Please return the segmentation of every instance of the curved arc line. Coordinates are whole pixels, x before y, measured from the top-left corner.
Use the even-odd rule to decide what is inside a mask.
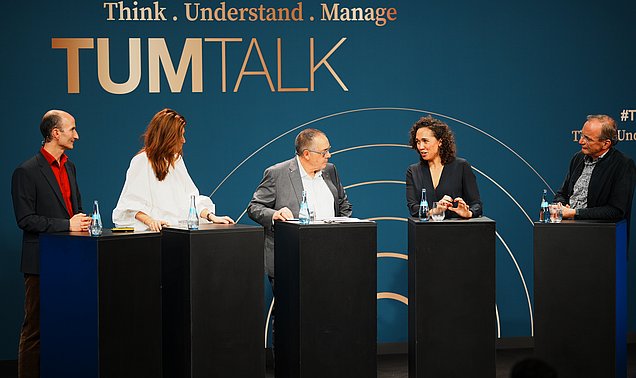
[[[377,259],[378,258],[394,258],[399,259],[408,260],[408,256],[407,254],[388,252],[380,252],[376,254]]]
[[[355,109],[339,112],[334,113],[317,118],[299,125],[279,135],[273,139],[263,145],[253,152],[234,168],[217,186],[209,196],[210,198],[214,194],[233,173],[252,157],[265,148],[277,140],[287,135],[292,132],[310,124],[341,115],[369,110],[377,110],[374,108],[364,108],[360,109]]]
[[[495,304],[495,311],[497,327],[497,338],[501,338],[501,331],[499,313],[497,304]]]
[[[522,271],[514,255],[510,249],[507,244],[497,231],[495,233],[497,237],[502,243],[509,254],[515,265],[523,284],[524,289],[527,300],[529,314],[530,320],[531,332],[531,336],[534,336],[534,326],[533,313],[532,306],[526,282]]]
[[[237,224],[246,213],[248,209],[249,205],[248,205],[238,218],[237,218],[236,222]]]
[[[531,218],[525,210],[512,195],[497,182],[493,179],[480,170],[474,166],[472,166],[472,168],[487,179],[491,181],[494,184],[502,191],[513,201],[526,217],[531,224],[532,226],[534,223]]]
[[[268,340],[268,334],[270,321],[273,310],[275,299],[275,297],[272,297],[272,300],[267,314],[265,326],[265,336],[264,338],[265,342],[264,347],[267,348]]]
[[[367,218],[367,220],[371,221],[384,220],[388,220],[399,221],[408,222],[408,220],[407,218],[397,217],[386,216],[382,217],[375,217]]]
[[[406,183],[405,181],[393,180],[376,180],[374,181],[370,181],[357,183],[348,185],[343,187],[345,190],[348,189],[360,186],[370,185],[381,184],[398,184],[405,185]]]
[[[208,197],[212,197],[216,191],[220,188],[231,175],[256,154],[277,140],[290,133],[298,129],[316,122],[342,115],[367,111],[386,111],[388,110],[407,111],[419,113],[425,113],[449,119],[471,128],[487,136],[503,146],[517,157],[537,175],[550,190],[554,195],[554,191],[543,177],[522,157],[515,151],[497,138],[486,132],[472,125],[458,119],[439,113],[427,111],[419,109],[398,107],[372,107],[366,108],[353,109],[329,114],[304,123],[289,130],[279,135],[263,145],[249,155],[234,168],[216,187]]]
[[[384,299],[389,299],[393,300],[398,301],[408,306],[408,298],[400,294],[389,292],[379,292],[375,295],[377,300]]]
[[[335,155],[341,153],[347,152],[353,150],[366,148],[381,147],[402,147],[410,149],[412,148],[408,145],[402,144],[380,143],[382,144],[375,144],[363,145],[346,148],[332,152],[331,151],[331,155]]]

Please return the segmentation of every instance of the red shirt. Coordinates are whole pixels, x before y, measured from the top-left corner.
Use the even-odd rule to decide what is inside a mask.
[[[68,212],[71,217],[74,216],[71,201],[71,190],[67,172],[65,164],[68,159],[68,157],[64,154],[61,155],[59,164],[53,156],[42,147],[40,151],[45,158],[49,164],[54,174],[59,186]]]

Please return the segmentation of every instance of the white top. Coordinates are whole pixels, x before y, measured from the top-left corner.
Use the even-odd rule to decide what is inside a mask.
[[[189,212],[190,195],[196,195],[196,203],[198,215],[205,207],[214,214],[215,206],[209,197],[200,195],[198,190],[188,173],[182,157],[176,159],[174,168],[170,167],[169,171],[162,182],[157,179],[145,151],[133,157],[130,163],[123,189],[117,204],[112,214],[113,222],[117,227],[134,227],[136,231],[149,229],[146,225],[134,218],[139,210],[157,220],[164,220],[173,226],[178,226],[180,220],[186,220]]]
[[[303,188],[307,195],[307,200],[310,212],[314,212],[316,221],[334,217],[335,216],[334,203],[334,197],[322,176],[322,171],[316,172],[313,178],[308,176],[297,155],[296,159],[300,169],[300,175],[302,180]]]

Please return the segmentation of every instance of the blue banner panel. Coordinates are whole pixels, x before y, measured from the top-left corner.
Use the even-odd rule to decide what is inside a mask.
[[[3,210],[0,214],[0,235],[8,251],[0,256],[0,295],[3,311],[0,316],[0,359],[15,359],[22,312],[22,282],[19,272],[21,230],[17,229],[10,198],[11,171],[38,151],[42,140],[38,125],[47,109],[62,109],[74,115],[80,138],[67,154],[75,164],[85,210],[95,198],[99,200],[105,226],[112,226],[110,214],[117,204],[130,162],[143,146],[141,136],[153,115],[165,107],[173,108],[187,119],[183,157],[189,173],[200,192],[211,196],[218,213],[252,225],[245,211],[266,167],[294,156],[294,137],[306,127],[324,130],[332,147],[332,158],[353,205],[353,217],[378,219],[378,252],[406,253],[406,219],[405,176],[407,167],[420,159],[409,147],[409,128],[422,116],[431,115],[447,123],[455,134],[458,155],[472,164],[486,215],[497,222],[496,262],[498,329],[499,337],[533,336],[533,301],[532,222],[537,220],[542,190],[547,189],[550,199],[562,183],[588,114],[608,114],[618,122],[620,151],[636,157],[636,70],[636,30],[633,26],[636,2],[624,0],[563,2],[541,0],[529,3],[509,2],[370,0],[345,3],[286,0],[197,1],[158,0],[114,1],[71,0],[62,2],[34,0],[3,5],[0,39],[5,53],[0,63],[7,148],[0,175]],[[406,342],[406,304],[390,299],[378,299],[378,343]],[[378,257],[378,293],[406,296],[408,286],[402,261]],[[628,262],[628,333],[636,330],[636,258]]]

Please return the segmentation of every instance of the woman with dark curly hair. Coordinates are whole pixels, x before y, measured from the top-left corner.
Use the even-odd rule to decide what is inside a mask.
[[[456,217],[467,218],[478,217],[482,215],[482,206],[475,176],[469,163],[464,159],[456,157],[456,148],[454,136],[447,124],[430,116],[420,118],[410,129],[410,145],[420,155],[420,162],[409,166],[406,175],[406,191],[407,203],[411,216],[418,217],[422,188],[426,189],[428,203],[438,202],[438,206],[446,207],[446,217]]]

